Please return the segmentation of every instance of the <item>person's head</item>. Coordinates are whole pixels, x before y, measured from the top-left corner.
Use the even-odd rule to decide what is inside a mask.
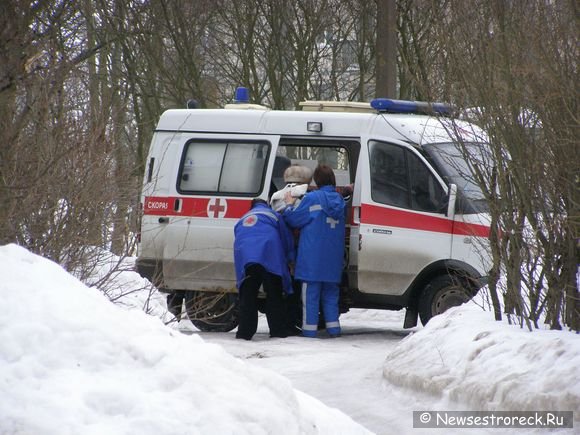
[[[312,177],[312,170],[305,166],[296,165],[292,165],[285,170],[284,175],[284,183],[310,184]]]
[[[327,186],[327,185],[336,187],[336,181],[334,173],[331,167],[327,165],[321,164],[316,167],[313,176],[313,178],[317,186],[320,187]]]
[[[261,204],[267,205],[267,202],[264,200],[260,198],[254,198],[251,202],[251,207],[249,208],[254,208],[256,205]]]

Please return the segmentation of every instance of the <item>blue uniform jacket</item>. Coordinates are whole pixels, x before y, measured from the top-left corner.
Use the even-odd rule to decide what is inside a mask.
[[[298,253],[295,274],[295,278],[305,281],[319,281],[340,283],[343,266],[344,250],[345,224],[344,210],[345,204],[342,197],[333,186],[324,186],[317,190],[307,193],[296,208],[290,207],[285,210],[283,216],[290,227],[301,229],[300,233]]]
[[[262,265],[268,272],[281,276],[285,293],[292,293],[291,279],[288,267],[288,262],[294,262],[295,258],[293,235],[280,215],[264,204],[257,204],[237,222],[234,228],[234,258],[237,283],[238,290],[245,276],[245,266],[254,263]]]

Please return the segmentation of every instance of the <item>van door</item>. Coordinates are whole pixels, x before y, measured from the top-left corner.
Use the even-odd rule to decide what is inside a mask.
[[[378,138],[363,137],[355,184],[355,223],[358,223],[358,251],[355,244],[351,243],[351,259],[356,258],[358,287],[362,293],[402,295],[420,271],[437,260],[450,258],[452,242],[452,221],[446,217],[446,190],[444,183],[421,154],[413,147],[403,142]]]
[[[163,269],[165,285],[172,289],[220,291],[226,290],[235,291],[235,273],[233,263],[233,228],[238,219],[250,209],[251,200],[256,197],[267,199],[269,190],[274,158],[279,137],[270,135],[226,135],[196,134],[181,134],[178,149],[181,154],[179,166],[174,168],[175,186],[175,195],[170,205],[172,213],[163,224],[167,226],[163,258]]]

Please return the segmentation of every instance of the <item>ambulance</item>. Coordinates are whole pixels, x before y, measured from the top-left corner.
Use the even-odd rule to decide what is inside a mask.
[[[334,168],[338,190],[352,191],[346,198],[346,232],[343,281],[341,287],[341,309],[358,308],[405,310],[404,328],[416,326],[419,317],[423,325],[432,317],[469,300],[484,285],[491,265],[488,243],[490,229],[487,205],[471,174],[473,166],[465,157],[482,155],[485,145],[485,134],[474,125],[451,117],[447,105],[377,98],[369,103],[320,101],[300,102],[301,110],[281,111],[249,103],[246,89],[238,87],[235,102],[218,109],[173,109],[163,113],[155,130],[148,156],[142,192],[142,219],[136,266],[139,273],[169,295],[170,309],[180,308],[183,300],[185,311],[195,326],[204,331],[229,331],[237,326],[237,293],[233,260],[233,228],[238,219],[249,210],[251,199],[258,197],[268,200],[272,194],[284,187],[283,172],[291,165],[302,165],[313,169],[322,162]]]

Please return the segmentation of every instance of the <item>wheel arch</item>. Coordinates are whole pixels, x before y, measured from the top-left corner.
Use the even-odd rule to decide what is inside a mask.
[[[430,282],[437,277],[443,275],[449,275],[458,278],[467,283],[468,286],[472,288],[474,295],[485,283],[485,277],[480,274],[474,267],[462,261],[450,259],[436,261],[429,265],[422,270],[414,280],[409,288],[409,292],[408,307],[416,309],[420,297],[423,291]]]

